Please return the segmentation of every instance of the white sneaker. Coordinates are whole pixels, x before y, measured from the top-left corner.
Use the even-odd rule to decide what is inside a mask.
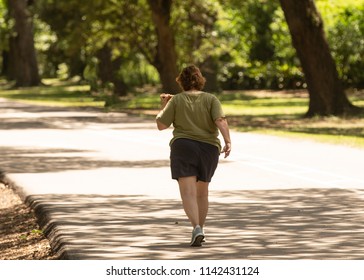
[[[190,246],[196,247],[200,247],[201,245],[202,240],[204,239],[204,235],[200,226],[198,225],[197,225],[192,232],[192,237],[191,241]]]

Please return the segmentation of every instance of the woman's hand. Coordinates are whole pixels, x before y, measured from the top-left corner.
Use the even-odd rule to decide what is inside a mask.
[[[217,119],[216,118],[215,123],[216,125],[220,131],[224,139],[225,145],[221,152],[221,153],[225,153],[225,158],[229,156],[231,151],[231,141],[229,129],[227,121],[225,117],[222,117]]]
[[[222,149],[221,153],[225,153],[224,158],[226,158],[230,155],[231,149],[231,143],[227,142],[223,148],[223,151]]]
[[[161,96],[160,97],[162,108],[162,109],[166,106],[169,101],[173,96],[174,95],[163,93],[159,95]]]

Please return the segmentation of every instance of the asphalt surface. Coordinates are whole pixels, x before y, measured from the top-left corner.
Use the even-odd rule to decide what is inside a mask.
[[[106,260],[119,259],[137,260],[190,259],[276,259],[364,259],[364,177],[363,172],[364,150],[343,146],[318,143],[307,140],[301,140],[254,134],[232,132],[233,151],[228,159],[221,159],[210,188],[210,211],[205,229],[207,242],[200,248],[188,247],[191,229],[182,209],[176,182],[170,179],[168,142],[171,137],[171,130],[159,132],[152,121],[120,113],[104,113],[96,110],[74,109],[29,105],[0,99],[0,167],[16,185],[24,201],[33,207],[54,250],[64,259]]]

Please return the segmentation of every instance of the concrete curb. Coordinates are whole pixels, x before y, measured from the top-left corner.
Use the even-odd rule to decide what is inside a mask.
[[[66,243],[59,234],[59,230],[57,230],[57,222],[54,220],[52,220],[51,213],[47,210],[47,206],[37,201],[36,197],[30,196],[27,195],[22,187],[18,185],[12,180],[11,180],[3,170],[0,170],[0,183],[13,190],[15,194],[19,196],[21,200],[24,204],[32,209],[35,214],[39,226],[43,231],[45,236],[48,240],[50,244],[52,251],[55,253],[56,259],[65,260],[76,259],[68,252]]]
[[[58,228],[58,222],[52,218],[52,213],[48,209],[49,207],[41,202],[38,201],[36,197],[31,196],[27,196],[23,202],[30,207],[34,212],[37,218],[37,221],[41,229],[43,230],[44,234],[49,241],[52,249],[56,256],[56,259],[63,260],[72,260],[76,259],[69,251],[67,243],[61,232]]]

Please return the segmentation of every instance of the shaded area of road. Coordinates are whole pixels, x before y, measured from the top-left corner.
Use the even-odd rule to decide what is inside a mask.
[[[205,228],[207,241],[202,248],[192,248],[188,246],[190,227],[182,212],[180,202],[175,200],[160,200],[134,196],[54,195],[32,196],[28,198],[38,213],[46,213],[41,222],[59,251],[63,253],[63,258],[80,259],[234,259],[362,259],[364,255],[364,190],[323,189],[314,188],[310,189],[226,191],[213,191],[209,219]]]
[[[362,172],[364,151],[342,146],[325,145],[312,142],[246,133],[232,133],[234,144],[234,153],[226,160],[222,160],[211,185],[211,207],[206,227],[207,241],[202,248],[189,248],[190,227],[185,217],[179,198],[177,184],[170,179],[168,142],[172,131],[157,132],[152,121],[121,113],[107,113],[96,110],[80,110],[28,105],[0,99],[0,166],[16,184],[25,201],[35,209],[40,222],[52,244],[62,258],[75,259],[364,259],[364,178]]]
[[[123,161],[94,159],[91,157],[83,156],[83,154],[91,151],[86,151],[71,149],[37,149],[33,148],[27,149],[20,149],[9,147],[0,147],[0,153],[2,157],[1,167],[8,172],[13,174],[20,173],[38,173],[57,172],[71,170],[87,170],[101,168],[139,168],[162,167],[169,166],[169,160],[147,160]]]
[[[131,116],[124,113],[104,113],[101,109],[87,108],[71,108],[34,105],[12,101],[0,98],[0,109],[1,113],[0,118],[0,130],[24,130],[67,129],[79,129],[92,126],[97,127],[100,125],[115,129],[128,127],[129,128],[137,129],[150,128],[150,120],[140,118]]]

